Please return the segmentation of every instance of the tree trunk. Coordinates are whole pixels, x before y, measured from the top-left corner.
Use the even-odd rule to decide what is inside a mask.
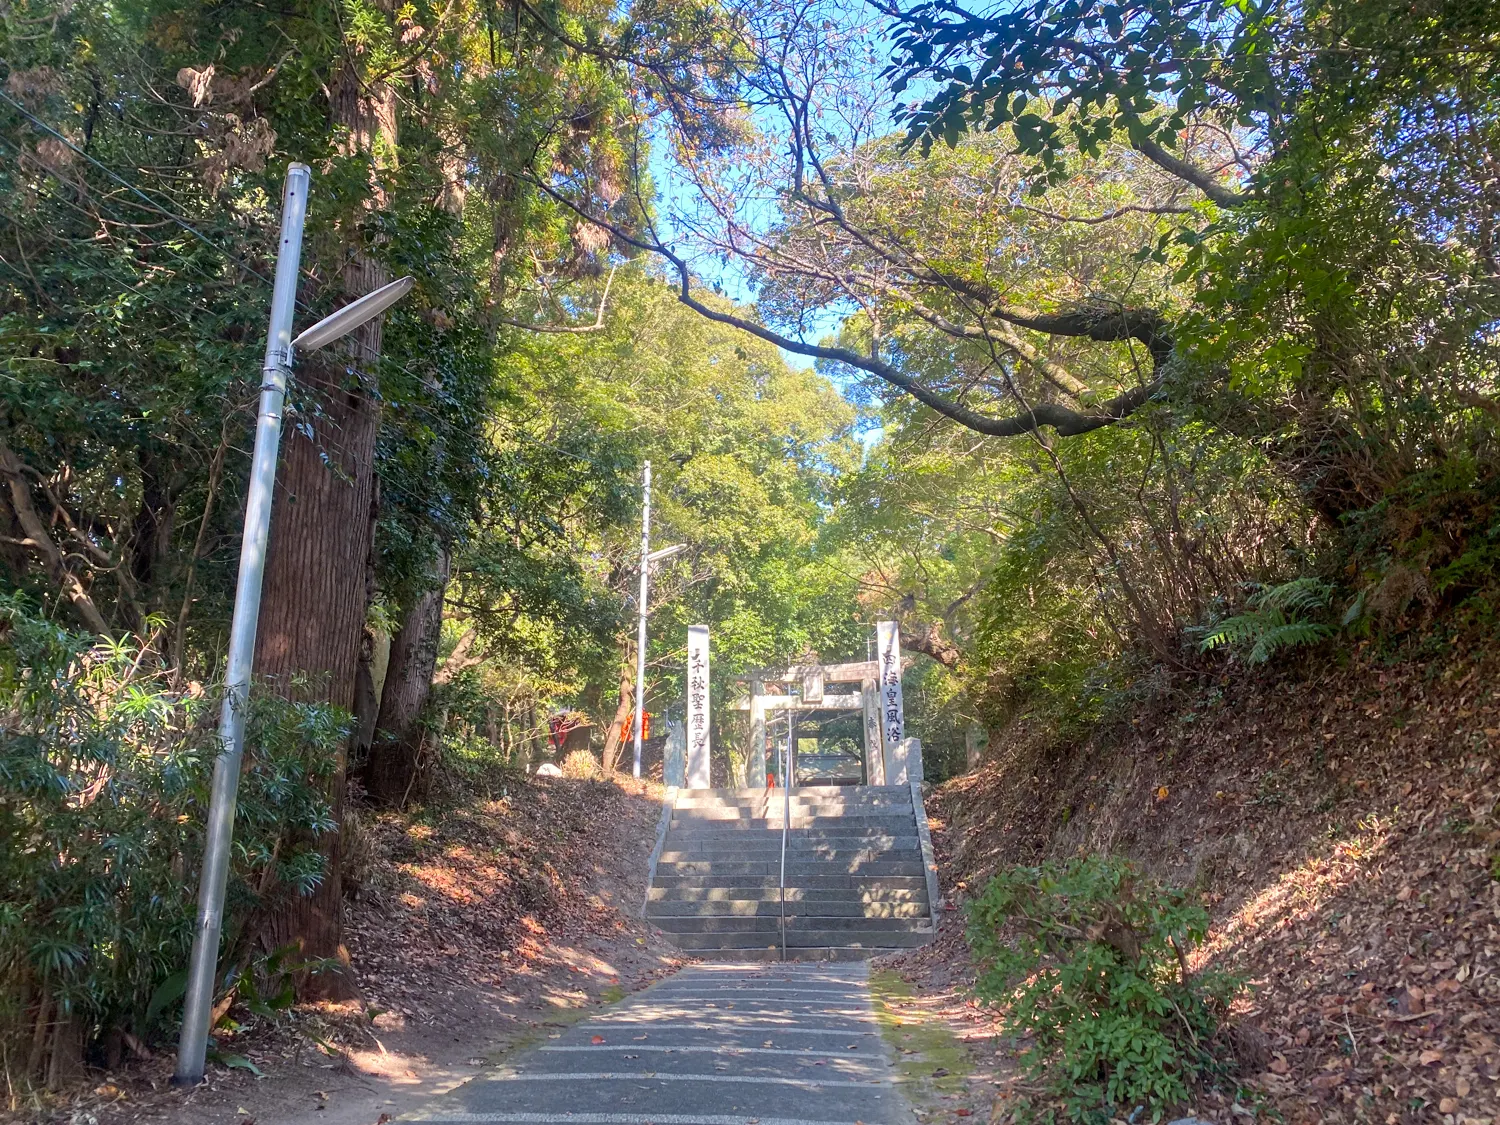
[[[375,543],[375,530],[378,524],[380,505],[378,475],[372,488],[369,516],[368,551],[365,570],[365,626],[362,630],[356,665],[353,712],[353,728],[349,760],[358,767],[367,761],[374,738],[382,685],[377,685],[375,677],[378,641],[376,634],[368,626],[368,613],[377,593],[377,563]]]
[[[544,753],[546,744],[545,722],[539,722],[534,697],[527,700],[526,718],[528,734],[523,744],[522,767],[528,772],[532,772]]]
[[[375,735],[377,714],[380,700],[374,677],[374,668],[376,636],[368,627],[363,631],[357,662],[353,714],[353,731],[350,760],[361,774],[369,758]]]
[[[949,670],[956,668],[962,660],[960,649],[942,635],[943,621],[936,621],[902,629],[899,638],[901,647],[906,650],[924,653]]]
[[[298,370],[296,384],[305,399],[315,393],[321,400],[321,412],[306,411],[285,433],[269,546],[256,655],[257,672],[280,681],[284,693],[327,702],[353,713],[360,646],[368,609],[369,562],[374,549],[375,455],[379,416],[374,374],[383,341],[379,316],[345,338],[345,358]],[[292,897],[266,920],[265,939],[274,947],[295,943],[304,957],[333,960],[339,968],[305,977],[298,989],[304,999],[354,1000],[359,994],[342,938],[341,830],[334,829],[317,842],[325,860],[323,880],[310,895]],[[387,198],[379,176],[383,156],[396,152],[396,97],[387,83],[367,84],[354,62],[346,61],[331,82],[330,113],[334,127],[347,130],[343,155],[371,154],[369,207],[381,207]],[[354,242],[343,247],[339,286],[350,301],[389,281],[388,271]],[[347,742],[338,752],[328,794],[336,824],[342,825],[349,749]]]
[[[357,666],[366,613],[366,568],[371,548],[374,451],[378,410],[361,388],[343,385],[343,369],[330,365],[298,373],[298,387],[321,398],[320,412],[307,411],[286,432],[271,528],[255,662],[258,675],[276,682],[284,696],[326,702],[351,713],[354,709]],[[335,829],[318,842],[325,858],[324,879],[310,895],[294,897],[267,922],[268,938],[273,947],[296,942],[306,957],[349,960],[341,939],[341,880],[339,834]],[[355,995],[352,977],[335,972],[316,975],[308,982],[311,995],[341,999]],[[342,822],[348,748],[340,748],[329,790],[335,822]]]
[[[424,744],[418,724],[430,694],[441,636],[443,605],[451,569],[451,555],[445,547],[438,548],[434,587],[418,597],[392,640],[390,658],[369,756],[361,777],[372,799],[382,804],[398,806],[406,794],[413,791]]]
[[[627,638],[622,647],[623,651],[620,666],[618,703],[614,718],[608,729],[602,755],[603,770],[609,774],[616,770],[624,742],[631,733],[625,729],[632,710],[634,691],[634,643]]]

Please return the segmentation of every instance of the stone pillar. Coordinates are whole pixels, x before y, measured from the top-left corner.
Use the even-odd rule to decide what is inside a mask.
[[[893,785],[906,785],[912,782],[920,782],[923,778],[920,740],[913,738],[905,738],[891,748],[886,763],[886,771],[887,783]]]
[[[902,668],[898,629],[894,621],[877,622],[877,684],[886,784],[907,784],[907,779],[904,764],[898,767],[897,761],[905,761],[900,748],[906,736],[904,721],[904,706],[902,690]]]
[[[746,759],[746,786],[752,788],[765,788],[767,772],[766,751],[766,716],[764,702],[764,681],[758,677],[750,679],[749,736]]]
[[[706,625],[689,626],[687,672],[687,753],[685,787],[689,789],[707,789],[711,787],[710,772],[711,721],[710,706],[709,630]]]
[[[867,785],[883,785],[887,783],[884,764],[882,727],[879,711],[879,699],[875,680],[862,681],[861,690],[864,724],[864,751]]]
[[[668,721],[668,732],[664,749],[663,780],[665,785],[671,787],[680,787],[684,785],[686,769],[686,732],[683,724],[676,721]]]

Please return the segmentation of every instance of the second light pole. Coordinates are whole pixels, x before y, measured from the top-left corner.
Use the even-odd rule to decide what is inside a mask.
[[[645,682],[648,598],[650,559],[651,461],[645,460],[643,471],[643,507],[638,606],[638,622],[635,700],[633,716],[633,777],[639,779],[641,775],[642,761],[643,714]]]
[[[633,778],[641,777],[644,710],[646,655],[648,624],[649,576],[652,563],[666,559],[686,549],[686,545],[676,545],[653,552],[650,551],[651,477],[651,462],[646,460],[643,469],[643,507],[638,606],[638,624],[635,698],[632,724],[633,746]]]

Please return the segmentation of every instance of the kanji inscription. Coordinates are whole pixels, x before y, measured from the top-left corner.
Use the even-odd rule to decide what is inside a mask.
[[[686,787],[690,789],[705,789],[710,787],[710,771],[709,767],[711,738],[709,630],[707,626],[691,626],[689,630],[687,664],[687,766]]]

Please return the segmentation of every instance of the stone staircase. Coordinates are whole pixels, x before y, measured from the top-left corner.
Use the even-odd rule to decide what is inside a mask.
[[[804,786],[792,790],[786,848],[785,900],[781,890],[784,792],[764,789],[678,790],[665,808],[644,916],[682,948],[700,957],[745,960],[809,959],[853,959],[926,943],[934,934],[935,872],[918,790],[909,786]]]

